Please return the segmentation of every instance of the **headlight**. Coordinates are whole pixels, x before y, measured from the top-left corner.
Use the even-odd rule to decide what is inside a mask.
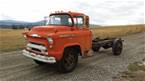
[[[54,42],[52,38],[47,38],[49,44],[53,44]]]

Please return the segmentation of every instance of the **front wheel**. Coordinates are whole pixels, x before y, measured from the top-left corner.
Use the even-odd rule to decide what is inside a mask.
[[[67,73],[72,71],[76,68],[78,61],[78,54],[76,50],[72,48],[67,48],[64,50],[63,57],[61,60],[61,61],[58,62],[58,68],[59,72],[63,73]]]
[[[112,51],[114,55],[120,55],[122,53],[123,45],[122,40],[120,39],[116,40],[113,41]]]

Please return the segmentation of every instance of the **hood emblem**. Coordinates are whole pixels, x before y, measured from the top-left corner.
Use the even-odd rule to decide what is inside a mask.
[[[33,34],[30,36],[35,37],[41,37],[37,34]]]

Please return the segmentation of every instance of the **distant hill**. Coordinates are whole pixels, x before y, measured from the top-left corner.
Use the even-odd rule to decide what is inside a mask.
[[[36,22],[26,22],[22,21],[10,20],[0,20],[0,28],[23,28],[27,27],[30,28],[37,25],[44,25],[44,20]]]
[[[0,25],[17,25],[28,24],[28,22],[19,21],[11,20],[0,20]]]
[[[44,20],[40,20],[42,21],[39,21],[31,23],[33,25],[45,25],[45,21]]]
[[[101,25],[90,24],[90,26],[88,27],[92,28],[101,27]]]
[[[27,22],[23,21],[9,20],[0,20],[0,28],[8,28],[19,29],[26,28],[30,28],[34,26],[38,26],[46,24],[45,23],[45,21],[43,20],[36,22]],[[101,26],[99,25],[90,24],[90,28],[94,28],[99,27]]]

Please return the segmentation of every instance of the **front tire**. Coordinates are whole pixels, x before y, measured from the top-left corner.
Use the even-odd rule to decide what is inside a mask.
[[[71,72],[76,68],[78,61],[78,53],[75,49],[71,48],[67,48],[64,50],[63,57],[61,60],[61,61],[58,62],[58,68],[59,72],[63,73],[67,73]]]

